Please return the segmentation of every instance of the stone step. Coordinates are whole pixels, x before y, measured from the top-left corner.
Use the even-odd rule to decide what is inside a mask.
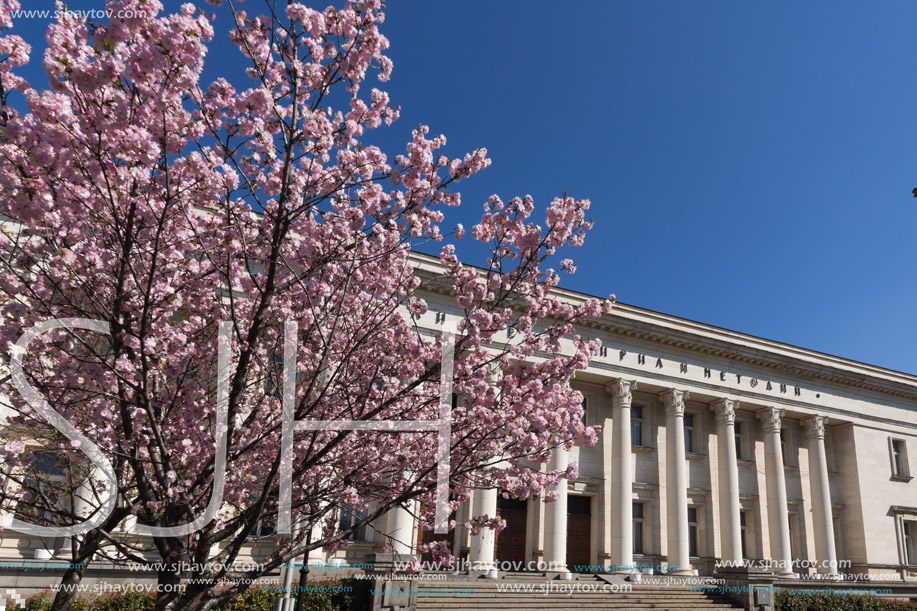
[[[639,610],[645,609],[655,611],[679,611],[685,608],[680,606],[636,607],[625,605],[616,605],[605,603],[597,603],[593,605],[584,605],[577,602],[576,609],[586,611],[618,611]],[[501,605],[499,609],[510,611],[536,611],[540,609],[547,609],[570,610],[569,602],[555,605],[549,605],[539,601],[519,605]],[[418,602],[416,609],[423,611],[433,611],[439,609],[447,609],[451,611],[472,611],[491,610],[494,608],[484,604],[477,606],[473,605],[455,606],[442,606],[437,603],[428,603]],[[721,606],[699,607],[691,611],[721,611],[728,609],[742,608],[738,606]]]
[[[430,611],[437,609],[452,611],[458,611],[487,609],[492,610],[496,608],[503,610],[552,609],[570,610],[574,604],[577,610],[635,611],[646,610],[658,611],[665,609],[701,611],[712,611],[741,608],[741,606],[728,603],[719,604],[715,603],[709,603],[704,605],[688,606],[670,603],[646,604],[608,600],[582,601],[575,597],[573,599],[555,600],[542,599],[538,600],[514,601],[500,602],[499,607],[495,607],[493,601],[468,599],[447,601],[443,599],[418,599],[416,607],[418,611]]]
[[[732,604],[728,598],[690,601],[667,599],[646,600],[629,598],[625,599],[610,594],[602,595],[588,595],[577,593],[571,595],[556,593],[552,595],[536,594],[513,596],[506,595],[498,596],[486,596],[475,592],[474,594],[462,595],[441,594],[435,595],[421,595],[420,598],[442,601],[460,601],[464,599],[487,600],[492,602],[496,600],[510,602],[522,600],[529,600],[535,598],[546,601],[560,599],[582,601],[610,601],[630,604],[653,605],[664,605],[677,604],[685,607],[727,603]]]
[[[610,596],[624,600],[637,600],[652,601],[667,600],[678,601],[687,603],[701,601],[716,600],[728,598],[723,596],[699,594],[695,596],[671,595],[645,595],[638,593],[623,593],[605,592],[599,590],[592,592],[575,591],[576,595],[581,596],[592,595],[606,598]],[[501,591],[475,588],[466,586],[460,587],[445,587],[420,585],[415,587],[427,592],[429,596],[436,596],[437,591],[443,591],[447,590],[458,591],[472,590],[480,597],[505,597],[543,595],[549,594],[553,596],[568,595],[569,591],[559,590],[536,589],[525,592]]]
[[[432,591],[446,589],[460,590],[467,589],[472,589],[481,594],[526,594],[550,592],[554,593],[572,591],[588,593],[584,588],[595,588],[595,592],[606,596],[611,595],[624,598],[647,599],[671,599],[688,600],[699,599],[704,600],[712,597],[721,596],[716,592],[696,592],[672,590],[664,591],[646,591],[634,589],[628,592],[616,592],[602,589],[603,584],[583,584],[548,582],[544,582],[533,584],[529,583],[492,585],[463,582],[425,582],[414,582],[413,587]]]
[[[578,609],[589,609],[593,608],[610,609],[663,609],[667,608],[688,609],[703,611],[710,609],[728,609],[741,608],[740,606],[727,601],[720,603],[710,602],[694,605],[683,605],[679,603],[668,602],[652,603],[643,603],[632,601],[617,601],[610,599],[582,600],[578,597],[566,597],[562,599],[550,599],[543,597],[537,600],[532,599],[508,601],[500,601],[499,609],[516,608],[549,608],[570,609],[573,604]],[[454,609],[470,607],[489,609],[496,608],[492,599],[477,599],[473,597],[463,597],[448,600],[441,598],[417,599],[417,609]]]
[[[434,596],[418,598],[417,609],[450,609],[470,607],[493,609],[498,607],[502,609],[524,607],[569,609],[574,603],[577,608],[649,609],[674,608],[696,610],[741,608],[728,599],[690,602],[674,601],[644,601],[629,599],[620,599],[612,595],[601,597],[587,597],[579,595],[567,596],[553,596],[535,595],[526,597],[504,598],[480,597],[474,594],[465,596]]]
[[[521,611],[543,609],[568,610],[575,607],[579,611],[712,611],[742,608],[723,594],[688,590],[686,585],[674,583],[670,585],[652,584],[633,584],[630,592],[603,592],[602,587],[608,582],[593,575],[579,575],[571,581],[550,580],[528,573],[502,576],[499,580],[452,578],[448,580],[417,580],[414,585],[427,593],[417,598],[417,611],[475,611],[499,609],[503,611]],[[565,586],[569,588],[598,588],[595,592],[575,590],[571,593],[562,591]],[[504,591],[509,586],[520,588],[530,586],[533,591]],[[473,594],[458,594],[463,591],[473,590]],[[451,594],[447,590],[457,591]]]
[[[722,604],[712,604],[693,606],[686,606],[670,603],[646,604],[621,603],[609,601],[590,601],[568,600],[558,601],[528,600],[526,601],[503,602],[499,603],[499,609],[553,609],[570,610],[574,605],[576,609],[588,610],[599,609],[609,611],[648,611],[664,609],[673,609],[697,611],[704,611],[734,609],[741,609],[741,606],[726,603]],[[430,611],[436,609],[454,611],[469,609],[483,609],[492,610],[496,608],[492,601],[481,600],[476,602],[467,600],[447,603],[441,600],[418,600],[416,609],[420,611]]]

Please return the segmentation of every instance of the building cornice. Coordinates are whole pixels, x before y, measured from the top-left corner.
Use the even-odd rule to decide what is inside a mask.
[[[855,361],[787,344],[625,304],[618,302],[609,314],[577,324],[580,328],[604,333],[616,337],[633,339],[663,347],[684,350],[692,353],[763,368],[772,372],[798,379],[816,380],[917,401],[917,376]],[[443,268],[437,258],[416,252],[411,255],[426,290],[443,295],[451,295],[451,285],[442,276]],[[551,292],[557,298],[572,304],[582,303],[595,296],[558,288]]]

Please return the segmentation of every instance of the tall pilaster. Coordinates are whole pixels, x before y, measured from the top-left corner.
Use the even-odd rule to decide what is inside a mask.
[[[721,556],[724,561],[736,562],[742,560],[739,484],[735,439],[735,414],[740,402],[722,397],[713,403],[717,426],[718,458],[718,472],[721,489],[719,491],[719,517],[721,529]]]
[[[544,561],[548,564],[550,572],[557,572],[566,573],[566,552],[568,504],[567,479],[562,479],[555,488],[558,493],[557,500],[544,505],[545,520],[544,527]],[[550,470],[566,470],[569,460],[568,451],[561,446],[553,450],[549,465]]]
[[[495,532],[488,528],[482,528],[478,534],[471,536],[469,555],[469,561],[473,570],[488,570],[493,568],[495,559]],[[497,488],[475,489],[473,496],[473,517],[486,516],[492,518],[497,515]]]
[[[834,536],[832,508],[824,440],[826,417],[816,415],[804,421],[807,437],[810,472],[809,474],[812,498],[812,507],[816,554],[819,565],[818,569],[821,574],[837,575],[837,561]]]
[[[771,555],[776,567],[776,574],[785,577],[793,576],[785,478],[780,433],[784,410],[773,406],[758,411],[757,415],[762,424],[764,436],[766,471],[766,488],[767,498],[766,502],[770,535]]]
[[[325,553],[323,548],[319,547],[309,551],[308,556],[309,564],[321,565],[325,563],[326,558]],[[316,541],[321,540],[323,533],[322,523],[318,522],[312,527],[311,534],[311,540]]]
[[[613,403],[612,420],[611,509],[611,539],[610,560],[615,573],[631,573],[633,565],[633,537],[632,492],[633,482],[631,424],[631,414],[632,394],[637,382],[619,379],[607,385],[607,389],[612,396]]]
[[[684,436],[684,402],[689,396],[689,392],[671,389],[659,394],[666,408],[666,463],[668,562],[671,571],[680,574],[690,574],[687,490],[687,471]]]

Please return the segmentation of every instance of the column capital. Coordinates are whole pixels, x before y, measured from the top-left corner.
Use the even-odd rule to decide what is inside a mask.
[[[629,381],[622,378],[618,378],[607,384],[606,389],[612,396],[614,405],[623,404],[630,407],[632,400],[632,394],[637,386],[637,382],[632,380]]]
[[[716,422],[719,424],[734,424],[736,411],[741,403],[737,400],[726,398],[720,398],[711,403],[711,406],[714,410],[716,418]]]
[[[667,415],[673,415],[680,416],[684,414],[685,408],[685,402],[690,396],[688,391],[678,390],[673,388],[662,392],[659,395],[665,406]]]
[[[782,425],[782,420],[785,410],[774,406],[769,406],[757,412],[757,417],[761,422],[765,433],[779,432]]]
[[[828,417],[819,415],[814,415],[809,418],[804,419],[803,423],[805,427],[807,438],[824,439],[825,433],[825,423],[828,419]]]

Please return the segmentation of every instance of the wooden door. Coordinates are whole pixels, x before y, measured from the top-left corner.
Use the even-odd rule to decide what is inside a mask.
[[[431,543],[439,541],[445,541],[452,552],[455,553],[454,546],[454,529],[450,529],[447,533],[442,533],[438,534],[431,530],[418,530],[418,545]],[[431,567],[432,563],[434,559],[432,553],[428,552],[421,553],[421,560],[426,563],[425,567]],[[454,519],[454,514],[451,515],[449,520]]]
[[[570,495],[568,499],[567,534],[567,553],[566,560],[568,569],[573,572],[594,572],[590,566],[591,556],[591,498],[586,496],[578,496]]]
[[[497,533],[495,544],[495,555],[497,560],[514,563],[516,568],[512,570],[525,570],[525,546],[526,542],[527,502],[511,499],[505,499],[499,496],[497,514],[506,521],[506,526],[501,532]]]

